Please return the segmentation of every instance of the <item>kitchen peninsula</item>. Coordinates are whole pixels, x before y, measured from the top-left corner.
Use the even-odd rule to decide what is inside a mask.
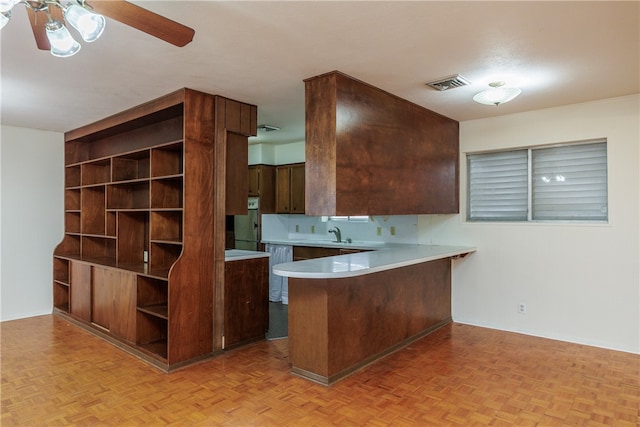
[[[293,373],[328,386],[362,367],[426,335],[451,321],[451,259],[465,256],[475,251],[474,247],[422,245],[403,245],[392,248],[279,264],[273,267],[273,273],[289,278],[289,356]]]

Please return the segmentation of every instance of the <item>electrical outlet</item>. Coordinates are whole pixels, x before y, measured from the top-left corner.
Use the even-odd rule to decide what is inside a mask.
[[[299,225],[296,224],[295,227],[295,232],[299,232]]]
[[[381,227],[377,227],[377,231],[376,232],[377,236],[381,236],[382,232],[382,228]]]
[[[314,234],[315,234],[315,225],[312,225],[311,228],[311,233]]]
[[[521,302],[521,303],[518,304],[518,313],[521,314],[526,314],[527,306],[526,308],[526,303]]]
[[[391,226],[390,229],[390,233],[393,237],[396,233],[396,229],[395,226]]]

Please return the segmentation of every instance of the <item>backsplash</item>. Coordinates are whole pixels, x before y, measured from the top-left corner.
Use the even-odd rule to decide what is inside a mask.
[[[262,240],[324,240],[331,241],[335,240],[334,234],[327,231],[337,226],[341,230],[342,240],[345,241],[350,238],[354,241],[417,244],[418,240],[418,215],[373,216],[369,218],[369,222],[357,222],[333,220],[322,217],[299,215],[277,214],[263,214],[262,219]]]

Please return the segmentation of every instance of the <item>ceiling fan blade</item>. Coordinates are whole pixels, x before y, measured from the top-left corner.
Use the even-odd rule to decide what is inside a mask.
[[[38,49],[43,50],[50,50],[50,44],[48,39],[46,35],[45,25],[47,21],[47,16],[43,13],[39,14],[29,8],[26,8],[29,18],[34,36]]]
[[[160,15],[123,0],[117,0],[103,1],[98,0],[87,3],[95,12],[120,22],[163,40],[174,45],[181,47],[192,41],[195,31],[192,29]]]

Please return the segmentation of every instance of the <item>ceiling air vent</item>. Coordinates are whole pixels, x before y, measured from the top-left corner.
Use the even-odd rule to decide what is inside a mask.
[[[468,85],[472,83],[469,80],[458,74],[450,76],[437,80],[425,84],[437,90],[442,91]]]
[[[279,131],[280,129],[280,128],[275,126],[264,124],[262,125],[257,126],[257,130],[267,132],[275,131]]]

